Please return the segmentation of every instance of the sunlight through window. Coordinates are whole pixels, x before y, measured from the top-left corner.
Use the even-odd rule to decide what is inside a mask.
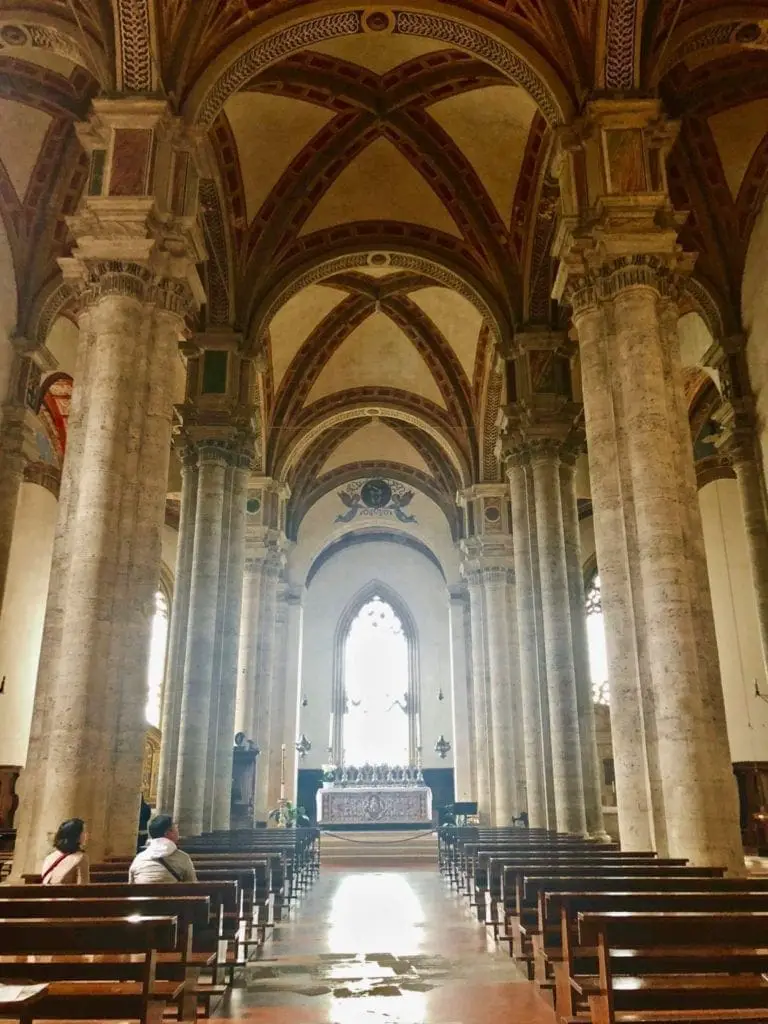
[[[163,591],[158,590],[155,595],[155,611],[153,616],[148,667],[148,679],[147,702],[145,712],[146,719],[149,724],[159,728],[168,636],[169,614],[168,601]]]
[[[599,574],[595,573],[586,591],[585,597],[590,667],[594,702],[600,704],[608,705],[609,701],[609,688],[605,630]]]
[[[390,605],[377,596],[364,605],[352,623],[345,644],[345,685],[348,710],[344,724],[344,760],[347,765],[383,763],[393,765],[403,765],[409,762],[409,714],[408,701],[409,675],[408,642],[401,622]]]

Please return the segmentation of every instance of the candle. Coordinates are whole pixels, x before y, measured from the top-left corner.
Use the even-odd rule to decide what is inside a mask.
[[[285,765],[286,745],[282,743],[281,750],[281,767],[280,790],[280,800],[285,801]]]

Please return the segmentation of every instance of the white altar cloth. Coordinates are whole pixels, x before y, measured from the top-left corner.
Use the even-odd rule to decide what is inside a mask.
[[[318,823],[326,825],[419,824],[432,823],[432,792],[427,786],[396,787],[332,787],[318,789],[316,800]]]

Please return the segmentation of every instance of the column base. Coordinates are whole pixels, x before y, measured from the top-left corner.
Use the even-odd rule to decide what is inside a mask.
[[[587,834],[587,838],[605,844],[609,844],[615,842],[612,838],[605,830],[593,833]]]

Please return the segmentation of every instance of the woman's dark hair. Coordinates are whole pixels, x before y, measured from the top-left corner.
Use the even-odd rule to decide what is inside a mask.
[[[54,840],[54,848],[62,853],[71,854],[77,852],[81,849],[80,844],[85,827],[84,819],[75,818],[64,821],[58,828]]]

